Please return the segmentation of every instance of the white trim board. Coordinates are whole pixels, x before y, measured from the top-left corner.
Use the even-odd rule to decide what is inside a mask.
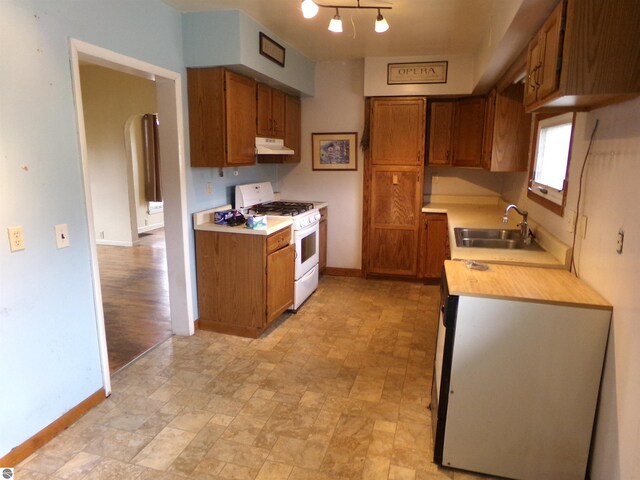
[[[187,212],[182,93],[181,74],[75,39],[70,38],[70,58],[80,151],[81,155],[89,236],[95,309],[104,387],[107,395],[111,394],[111,388],[98,261],[90,185],[85,128],[80,79],[80,60],[156,81],[158,113],[163,119],[160,125],[160,148],[164,153],[161,166],[166,173],[163,177],[162,188],[166,198],[165,211],[165,236],[167,247],[167,261],[172,332],[179,335],[194,335],[194,322],[189,253],[190,218]]]

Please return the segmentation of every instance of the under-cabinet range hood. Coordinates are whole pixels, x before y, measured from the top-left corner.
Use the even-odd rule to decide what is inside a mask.
[[[256,155],[293,155],[295,152],[291,149],[285,146],[284,145],[284,141],[281,139],[274,139],[270,138],[256,137],[255,150]]]

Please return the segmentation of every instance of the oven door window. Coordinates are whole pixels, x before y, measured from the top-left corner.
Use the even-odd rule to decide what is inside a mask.
[[[316,246],[317,242],[316,239],[317,231],[312,231],[300,240],[300,249],[301,263],[303,264],[309,259],[313,257],[316,253]]]

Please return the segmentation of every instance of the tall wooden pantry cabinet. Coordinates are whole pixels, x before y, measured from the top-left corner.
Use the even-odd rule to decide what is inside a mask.
[[[423,190],[426,110],[426,97],[395,97],[391,98],[373,98],[368,100],[367,111],[369,116],[370,138],[365,164],[363,232],[363,271],[365,275],[386,275],[416,277],[418,270],[418,248]]]

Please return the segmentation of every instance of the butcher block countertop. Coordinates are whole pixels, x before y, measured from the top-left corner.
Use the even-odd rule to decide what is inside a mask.
[[[478,270],[467,267],[467,261],[457,261],[449,260],[444,263],[448,288],[451,295],[456,295],[497,298],[563,305],[568,305],[607,310],[612,310],[612,306],[599,294],[571,273],[565,270],[517,266],[513,265],[487,264],[488,270]]]
[[[475,228],[518,229],[517,225],[522,217],[512,210],[509,214],[509,222],[503,225],[502,220],[506,205],[497,197],[450,197],[443,196],[434,198],[423,206],[422,213],[446,213],[448,221],[450,250],[452,259],[460,259],[477,260],[482,262],[569,269],[570,255],[571,250],[569,246],[565,245],[530,218],[528,223],[535,236],[537,242],[544,250],[478,248],[474,247],[458,247],[455,241],[454,228]]]

